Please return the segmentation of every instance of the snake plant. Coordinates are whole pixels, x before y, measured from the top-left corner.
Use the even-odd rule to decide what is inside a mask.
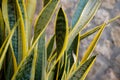
[[[81,32],[87,25],[92,19],[97,11],[101,4],[101,0],[79,0],[79,2],[73,16],[72,15],[72,20],[71,25],[68,25],[68,20],[65,12],[62,7],[62,5],[59,0],[44,0],[40,3],[42,3],[42,9],[39,14],[36,20],[32,21],[35,13],[37,0],[0,0],[0,80],[84,80],[90,70],[96,59],[96,55],[91,55],[106,25],[111,22],[120,17],[120,16],[118,16],[114,18],[107,22],[105,22],[99,26],[96,27],[82,34],[81,33]],[[94,33],[97,32],[95,36],[90,44],[86,50],[81,60],[80,60],[78,55],[79,53],[80,42],[88,36]],[[54,34],[48,42],[48,44],[46,40],[46,28],[49,27],[49,22],[50,22],[53,15],[56,15],[54,25],[55,29],[54,30]],[[33,24],[35,21],[34,25]]]

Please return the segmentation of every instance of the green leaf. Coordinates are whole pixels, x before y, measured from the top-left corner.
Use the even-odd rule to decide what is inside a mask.
[[[11,40],[13,35],[16,28],[16,25],[15,25],[11,32],[7,37],[5,41],[5,45],[2,45],[2,47],[0,53],[1,54],[0,59],[0,70],[1,70],[3,63],[4,60],[6,55],[7,50]],[[4,44],[4,43],[3,42],[3,44]]]
[[[47,62],[47,54],[45,46],[45,33],[44,31],[40,38],[38,42],[38,46],[36,46],[38,51],[37,50],[37,55],[38,57],[37,58],[35,72],[35,80],[47,80],[46,74]],[[45,3],[44,6],[46,5]]]
[[[80,40],[82,40],[96,32],[102,27],[100,26],[98,26],[94,28],[82,34],[81,33]]]
[[[12,42],[13,48],[18,65],[19,63],[24,56],[26,55],[26,49],[27,51],[26,47],[27,49],[26,44],[27,46],[26,42],[25,33],[24,24],[22,20],[22,16],[20,16],[19,10],[18,5],[16,8],[16,4],[15,0],[8,0],[10,1],[6,0],[3,0],[2,3],[2,12],[6,27],[8,32],[6,33],[10,33],[12,28],[13,28],[13,26],[17,21],[16,17],[18,17],[19,20],[20,18],[20,23],[18,28],[17,26],[17,28],[14,35],[13,34]]]
[[[7,51],[6,54],[4,61],[4,65],[3,65],[5,77],[6,80],[12,79],[11,78],[16,69],[14,68],[17,68],[17,64],[15,63],[14,63],[12,54],[12,50],[10,46],[9,46]],[[11,43],[10,44],[11,46]],[[13,52],[13,54],[14,54],[14,53]]]
[[[46,71],[47,57],[45,47],[45,33],[43,33],[39,40],[38,45],[37,59],[36,66],[35,76],[35,80],[46,80]]]
[[[38,37],[40,37],[45,30],[48,24],[49,23],[52,16],[55,11],[56,8],[58,4],[59,0],[54,0],[56,1],[53,0],[49,2],[47,6],[43,8],[43,9],[40,13],[38,18],[35,24],[34,38],[33,41],[35,42]],[[48,15],[48,13],[49,13],[49,14]],[[39,28],[39,26],[40,26],[40,27]]]
[[[16,16],[17,18],[16,14],[17,16],[16,9],[15,0],[8,0],[7,4],[8,6],[8,14],[9,24],[10,30],[11,30],[13,26],[16,22]],[[12,42],[14,53],[18,64],[20,61],[20,56],[22,55],[18,54],[18,26],[17,28],[14,35],[13,34]],[[7,24],[7,23],[6,22],[6,24]]]
[[[60,8],[57,15],[56,23],[55,32],[56,41],[56,45],[57,49],[56,47],[56,53],[54,54],[58,54],[54,56],[56,56],[56,60],[53,62],[52,66],[49,71],[47,75],[48,76],[49,76],[51,72],[54,68],[57,63],[58,65],[58,63],[62,57],[64,53],[65,49],[66,51],[68,36],[68,24],[67,19],[65,13],[62,8]],[[54,79],[57,79],[58,78],[58,73],[57,75],[55,72],[55,76],[56,74],[57,76],[54,77]],[[56,68],[57,70],[57,67]]]
[[[50,0],[43,0],[44,7],[45,6],[46,6]]]
[[[3,18],[2,12],[0,7],[0,48],[2,46],[5,36],[5,28]]]
[[[78,58],[78,54],[79,46],[80,42],[79,44],[80,40],[80,34],[79,34],[75,37],[74,41],[73,41],[71,46],[67,52],[69,60],[70,60],[70,69],[72,66],[74,62],[75,64],[74,56],[73,55],[77,56],[75,57]]]
[[[21,21],[23,21],[24,25],[25,28],[26,26],[26,18],[25,20],[26,16],[26,13],[24,0],[16,0],[16,4],[18,8],[18,11],[21,17]]]
[[[102,25],[98,26],[84,33],[80,36],[80,40],[82,40],[96,32],[100,29],[101,29],[102,26],[100,26]],[[106,24],[108,24],[116,20],[116,19],[120,18],[120,14],[119,16],[117,16],[109,20]]]
[[[64,53],[64,51],[65,51],[67,46],[68,32],[68,22],[65,14],[63,10],[61,9],[63,8],[60,8],[57,16],[56,25],[55,31],[56,39],[56,49],[58,60],[60,60],[60,59]]]
[[[68,50],[74,39],[79,32],[89,23],[95,14],[99,7],[101,3],[101,1],[99,0],[89,0],[84,9],[80,17],[78,22],[80,23],[77,23],[70,33],[69,36],[69,43],[67,47],[67,51]],[[80,24],[80,25],[79,26],[79,24]]]
[[[19,61],[20,64],[20,62],[27,54],[28,46],[27,40],[26,36],[27,38],[25,30],[26,25],[26,21],[25,16],[26,18],[26,12],[24,7],[25,7],[23,2],[25,1],[23,0],[16,0],[16,7],[17,13],[17,17],[20,18],[20,23],[18,29],[18,54],[21,56],[18,57]]]
[[[6,27],[8,31],[7,33],[11,33],[10,32],[16,22],[16,18],[15,7],[15,2],[16,1],[12,0],[7,1],[9,0],[3,0],[2,3],[2,12],[5,23]],[[18,62],[18,28],[15,30],[15,34],[13,35],[12,42],[13,48],[17,62]]]
[[[38,41],[41,36],[45,30],[53,14],[54,13],[57,6],[59,2],[59,0],[55,0],[57,1],[50,1],[47,6],[43,8],[39,15],[37,20],[36,21],[34,35],[33,44],[32,45],[28,51],[28,53],[30,53]],[[48,13],[49,13],[49,14],[48,15]],[[40,27],[39,28],[39,26],[40,26]]]
[[[33,32],[32,28],[32,24],[34,23],[32,23],[34,15],[36,8],[36,4],[37,0],[27,0],[26,7],[27,12],[26,10],[27,14],[27,20],[26,33],[28,40],[28,48],[30,48],[30,46],[32,42],[31,43],[32,37],[32,30]],[[32,6],[31,7],[31,5],[32,5]]]
[[[95,36],[90,44],[85,52],[81,61],[80,64],[83,64],[89,57],[93,51],[97,43],[98,42],[101,35],[106,25],[106,23],[103,23],[101,26],[101,28]]]
[[[57,13],[56,26],[55,30],[56,40],[56,45],[57,59],[56,61],[59,61],[63,55],[65,50],[66,50],[68,35],[68,25],[65,13],[64,12],[62,9],[63,8],[60,8],[58,14]],[[56,71],[55,76],[56,74],[55,79],[57,80],[59,76],[59,70],[60,72],[59,66],[60,68],[59,64],[60,66],[61,62],[58,62],[56,66]]]
[[[23,60],[22,61],[19,66],[17,70],[14,74],[11,80],[30,80],[32,72],[32,65],[34,56],[34,52],[32,51],[30,55],[28,56]]]
[[[54,40],[55,36],[56,35],[52,36],[52,37],[48,43],[47,48],[47,60],[49,58],[52,53],[54,45],[55,38]]]
[[[86,6],[86,4],[90,1],[88,0],[79,0],[79,2],[76,9],[74,14],[72,18],[72,29],[78,22],[79,24],[79,19],[83,11]]]
[[[96,59],[96,56],[93,56],[86,61],[85,62],[84,64],[78,67],[74,73],[70,76],[69,75],[69,80],[84,80],[86,76],[90,70],[92,66]]]
[[[12,78],[12,80],[22,80],[20,79],[27,80],[34,80],[35,78],[35,72],[37,57],[37,49],[36,45],[34,51],[30,51],[32,52],[28,55],[24,57],[24,60],[23,58],[17,69]]]

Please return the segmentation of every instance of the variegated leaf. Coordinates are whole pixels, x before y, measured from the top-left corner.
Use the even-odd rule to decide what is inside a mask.
[[[69,43],[67,47],[67,51],[68,50],[72,43],[77,34],[88,24],[86,23],[89,23],[95,14],[99,7],[101,3],[101,1],[99,0],[89,0],[81,14],[81,15],[78,22],[80,23],[77,23],[70,33],[69,36]],[[79,26],[79,24],[80,24],[80,25]]]
[[[89,57],[93,51],[96,46],[97,42],[98,42],[101,35],[106,25],[106,23],[103,23],[101,26],[101,28],[95,36],[90,44],[85,52],[81,61],[80,64],[83,64]]]
[[[96,57],[97,56],[93,56],[86,61],[85,62],[84,64],[78,67],[78,69],[75,69],[77,70],[73,73],[74,74],[70,76],[69,80],[85,80],[83,78],[84,74],[85,76],[89,71],[95,61]],[[84,77],[85,78],[87,76]]]

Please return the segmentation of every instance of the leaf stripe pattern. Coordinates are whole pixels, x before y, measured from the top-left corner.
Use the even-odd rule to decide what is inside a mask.
[[[17,15],[16,13],[16,9],[15,0],[8,0],[8,15],[9,19],[10,29],[12,30],[13,27],[16,22],[16,16],[17,18],[16,14]],[[14,34],[12,38],[12,42],[13,48],[17,62],[19,62],[18,59],[18,27],[17,27]]]
[[[57,53],[59,54],[63,47],[64,42],[66,34],[66,27],[65,16],[64,16],[62,8],[59,9],[61,10],[59,10],[57,19],[56,24],[56,33],[55,31],[56,35],[56,39]]]
[[[24,5],[24,1],[22,0],[17,0],[19,4],[21,10],[22,16],[24,23],[24,27],[25,25],[25,9],[23,3]]]
[[[57,56],[57,60],[56,61],[61,59],[61,58],[64,53],[65,48],[66,50],[66,45],[64,45],[68,42],[66,42],[68,30],[67,31],[68,27],[67,29],[67,24],[66,17],[63,10],[61,9],[63,8],[60,8],[57,15],[56,24],[55,32],[56,40],[56,46]],[[59,75],[60,68],[59,70],[61,62],[59,60],[57,64],[56,63],[56,68],[54,69],[56,69],[55,73],[56,77],[55,75],[54,79],[58,80],[60,73]]]
[[[81,15],[83,10],[84,10],[84,8],[89,0],[79,0],[79,2],[76,10],[73,16],[72,21],[72,29],[78,21]]]
[[[40,34],[45,31],[46,28],[52,16],[54,11],[55,11],[56,7],[58,4],[59,0],[54,0],[50,1],[42,11],[39,16],[37,22],[36,20],[35,29],[34,35],[35,34],[33,41],[34,40],[35,41],[39,35]],[[49,14],[48,15],[48,13],[49,13]]]
[[[39,40],[38,45],[38,51],[37,56],[38,54],[36,65],[35,78],[35,80],[45,80],[46,64],[47,57],[46,53],[45,48],[45,33],[43,34],[42,35]]]
[[[80,48],[78,48],[79,44],[79,33],[75,38],[73,42],[72,43],[72,44],[67,53],[68,53],[68,58],[71,58],[69,59],[70,61],[70,69],[75,61],[74,60],[73,54],[77,55],[75,56],[78,57],[77,50],[78,49]]]
[[[24,61],[18,70],[17,74],[11,79],[13,80],[29,80],[31,75],[31,71],[32,65],[34,54],[32,54],[28,56]],[[33,53],[33,52],[32,51],[32,53]]]
[[[84,75],[86,71],[92,63],[96,58],[96,56],[93,56],[87,60],[83,65],[79,67],[76,71],[71,77],[69,80],[80,80],[80,78]]]
[[[77,25],[73,28],[69,35],[69,43],[67,47],[67,51],[68,50],[74,39],[77,34],[89,23],[95,14],[99,7],[101,3],[101,0],[89,0],[89,1],[83,11],[79,19],[80,22],[79,23],[80,25],[79,26]],[[77,24],[78,24],[78,23],[77,22]]]
[[[53,50],[54,44],[55,38],[54,40],[55,36],[56,35],[52,36],[52,37],[49,42],[47,46],[47,60],[49,58]]]

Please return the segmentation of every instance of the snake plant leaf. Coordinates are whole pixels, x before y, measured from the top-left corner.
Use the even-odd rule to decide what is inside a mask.
[[[90,44],[85,52],[81,61],[80,64],[83,64],[89,57],[93,51],[97,43],[98,42],[101,35],[104,29],[107,24],[105,23],[104,22],[101,26],[101,28],[95,36]]]
[[[2,46],[5,36],[5,28],[3,18],[2,12],[0,7],[0,48]]]
[[[27,20],[26,33],[28,40],[28,48],[29,48],[32,42],[31,43],[32,33],[32,23],[35,11],[36,7],[36,4],[37,0],[27,0],[26,7],[27,12],[26,10],[27,14],[27,19],[26,17]],[[32,5],[32,6],[31,7],[31,5]]]
[[[17,17],[20,18],[20,23],[18,29],[18,54],[21,54],[19,60],[18,64],[19,62],[20,64],[20,61],[27,55],[28,45],[27,40],[26,36],[27,38],[25,30],[26,24],[26,18],[25,20],[26,12],[24,7],[26,6],[22,3],[25,1],[21,0],[16,0],[16,6],[17,10],[16,8],[17,12]]]
[[[4,73],[6,74],[5,77],[6,80],[11,79],[12,76],[15,71],[16,71],[17,67],[16,59],[14,53],[14,52],[11,46],[12,46],[10,42],[10,45],[7,50],[8,51],[5,51],[5,55],[3,56],[5,56],[4,60],[5,62],[3,68],[4,66]],[[5,48],[3,48],[8,46],[8,45],[7,41],[11,38],[7,37],[3,44],[1,48],[2,52],[1,50],[0,53],[4,52],[3,50],[5,50]],[[18,21],[14,26],[14,27],[18,26]],[[13,33],[12,30],[10,34]],[[14,28],[13,27],[13,29],[14,29]],[[14,32],[15,32],[15,31],[14,30]],[[11,40],[10,41],[11,43]]]
[[[17,70],[14,74],[11,80],[30,80],[31,78],[32,70],[32,66],[34,59],[33,61],[34,57],[34,52],[32,51],[30,55],[24,58],[21,62]],[[33,76],[33,75],[32,74],[32,76]]]
[[[102,26],[98,26],[94,28],[82,34],[81,33],[80,40],[82,40],[91,35],[98,31],[101,27]]]
[[[62,57],[65,51],[67,46],[68,34],[68,23],[65,13],[62,8],[60,8],[57,15],[56,23],[55,32],[56,41],[56,45],[57,49],[56,47],[56,53],[54,54],[58,54],[56,56],[56,60],[54,61],[52,66],[47,75],[49,76],[51,72],[54,68],[55,66],[59,61]],[[57,77],[53,79],[55,79],[59,77],[57,76],[58,77],[54,76]],[[56,75],[58,74],[54,74]]]
[[[16,15],[19,15],[16,10],[16,4],[15,0],[8,0],[10,1],[6,0],[3,0],[2,3],[2,10],[3,16],[7,30],[8,30],[8,33],[10,33],[12,28],[13,28],[14,24],[18,21],[15,19],[19,16]],[[18,65],[22,58],[22,55],[23,55],[24,57],[25,54],[26,50],[26,45],[22,46],[22,44],[26,44],[25,34],[23,33],[25,33],[24,30],[23,26],[21,25],[22,26],[18,27],[17,28],[14,35],[13,34],[12,43],[14,52]],[[20,53],[23,52],[24,54],[24,55],[22,54],[19,54],[20,51]],[[22,22],[20,23],[22,24]],[[21,50],[22,49],[24,50]]]
[[[85,61],[85,63],[83,65],[79,66],[77,70],[70,76],[69,75],[69,80],[84,80],[86,76],[90,70],[96,59],[96,56],[92,56],[92,57]]]
[[[13,27],[13,26],[16,22],[16,16],[17,18],[16,13],[16,12],[15,8],[16,10],[15,1],[11,0],[7,1],[9,0],[4,0],[8,2],[6,3],[7,7],[8,11],[7,9],[8,13],[7,12],[5,16],[8,16],[8,20],[10,20],[8,22],[6,21],[5,20],[6,24],[7,25],[10,27],[10,31]],[[14,35],[13,36],[12,40],[12,44],[14,52],[15,58],[16,56],[17,64],[19,61],[19,56],[21,55],[18,55],[18,26],[17,28]],[[3,5],[3,7],[4,7],[4,6]]]
[[[60,8],[57,16],[56,25],[55,31],[56,39],[56,50],[58,58],[59,61],[60,59],[64,53],[65,49],[66,51],[68,37],[68,22],[65,14],[62,8]]]
[[[5,39],[6,44],[5,42],[6,46],[5,44],[2,50],[1,48],[2,51],[0,51],[1,52],[0,61],[0,70],[1,70],[3,63],[3,62],[5,58],[8,47],[11,41],[13,35],[16,28],[16,27],[15,25],[11,32],[7,37],[6,40],[7,38],[7,42]]]
[[[35,25],[34,37],[33,41],[35,42],[38,37],[40,37],[45,30],[53,14],[54,13],[57,6],[59,2],[59,0],[53,0],[49,2],[43,9],[40,13],[36,22]],[[48,15],[48,13],[49,13],[49,14]]]
[[[50,0],[43,0],[44,7],[45,6],[46,6]]]
[[[8,14],[8,4],[7,6],[8,0],[2,0],[2,10],[3,18],[7,29],[10,33],[10,30],[9,19]],[[11,27],[13,27],[12,25]],[[12,3],[12,2],[11,1],[11,3]],[[14,11],[14,10],[13,9],[13,11]],[[13,15],[13,17],[14,17],[14,16]],[[13,20],[14,22],[14,19]],[[14,24],[14,23],[13,22],[13,24]]]
[[[36,19],[35,27],[34,36],[33,43],[29,50],[28,49],[28,53],[30,53],[38,41],[41,36],[45,30],[53,14],[54,13],[57,6],[59,2],[59,0],[54,0],[56,1],[53,0],[49,2],[42,10],[39,15],[37,21]],[[48,13],[49,13],[49,14],[48,15]]]
[[[46,67],[47,63],[47,54],[45,46],[45,33],[44,31],[40,38],[38,42],[38,46],[36,46],[37,48],[37,58],[36,62],[35,75],[35,80],[47,80],[46,74],[46,70],[47,66]],[[45,6],[45,5],[44,4],[44,6]]]
[[[5,23],[6,27],[8,31],[9,34],[10,32],[10,31],[13,27],[16,22],[16,18],[15,14],[16,16],[15,11],[15,2],[11,0],[7,1],[9,0],[3,0],[2,3],[2,12]],[[13,43],[12,42],[14,50],[16,56],[17,58],[17,51],[18,53],[17,48],[15,50],[15,47],[17,47],[17,30],[16,28],[15,35],[14,33],[12,41]],[[11,4],[10,5],[10,3],[11,3]],[[8,9],[8,7],[9,7],[9,8]],[[9,21],[10,21],[10,22],[9,23]]]
[[[37,59],[36,65],[35,76],[35,80],[46,80],[46,70],[47,58],[47,54],[46,56],[47,52],[46,54],[45,43],[45,33],[43,33],[38,42],[38,46]]]
[[[55,36],[54,34],[48,43],[47,48],[47,61],[48,59],[52,53],[54,45],[55,37]]]
[[[100,26],[102,25],[98,26],[82,34],[81,33],[80,40],[82,40],[96,32],[101,29],[102,26]],[[120,16],[117,16],[109,20],[106,24],[108,24],[114,21],[119,18],[120,18]]]
[[[21,20],[23,21],[24,25],[25,28],[26,26],[26,18],[27,14],[26,13],[24,0],[16,0],[16,4],[18,8],[18,11],[20,15],[21,17],[22,15]]]
[[[61,59],[62,55],[63,57],[64,51],[65,51],[67,46],[68,32],[68,25],[66,16],[62,8],[60,8],[57,15],[56,24],[55,31],[56,41],[56,45],[57,59],[56,61]],[[56,70],[57,68],[56,72],[57,70],[56,75],[57,75],[55,79],[57,80],[59,75],[58,73],[59,71],[59,67],[61,66],[58,66],[62,63],[58,62],[56,66]]]
[[[36,80],[35,77],[36,77],[35,72],[36,74],[36,65],[38,53],[37,50],[38,50],[37,46],[35,46],[34,53],[34,58],[32,63],[32,67],[31,72],[30,80]]]
[[[89,23],[95,14],[99,7],[101,3],[101,1],[99,0],[89,0],[81,14],[81,15],[78,22],[80,23],[77,23],[70,33],[69,36],[69,43],[67,47],[67,51],[68,50],[74,39],[77,34]],[[79,24],[81,25],[78,25]]]
[[[74,41],[73,41],[71,46],[67,52],[68,56],[69,59],[70,57],[69,61],[70,59],[70,69],[75,61],[76,63],[76,60],[75,60],[73,55],[77,56],[75,57],[78,58],[78,53],[80,41],[80,34],[79,34],[75,37]]]
[[[4,60],[5,62],[3,66],[4,68],[4,74],[6,74],[5,77],[6,80],[11,79],[12,76],[14,72],[13,60],[12,57],[11,53],[10,49],[11,51],[10,47],[8,47],[8,51],[6,53],[5,59]],[[9,50],[9,54],[8,52]]]
[[[78,22],[79,24],[79,19],[86,5],[89,1],[90,0],[79,0],[79,2],[76,9],[74,15],[73,13],[72,22],[72,29]]]

